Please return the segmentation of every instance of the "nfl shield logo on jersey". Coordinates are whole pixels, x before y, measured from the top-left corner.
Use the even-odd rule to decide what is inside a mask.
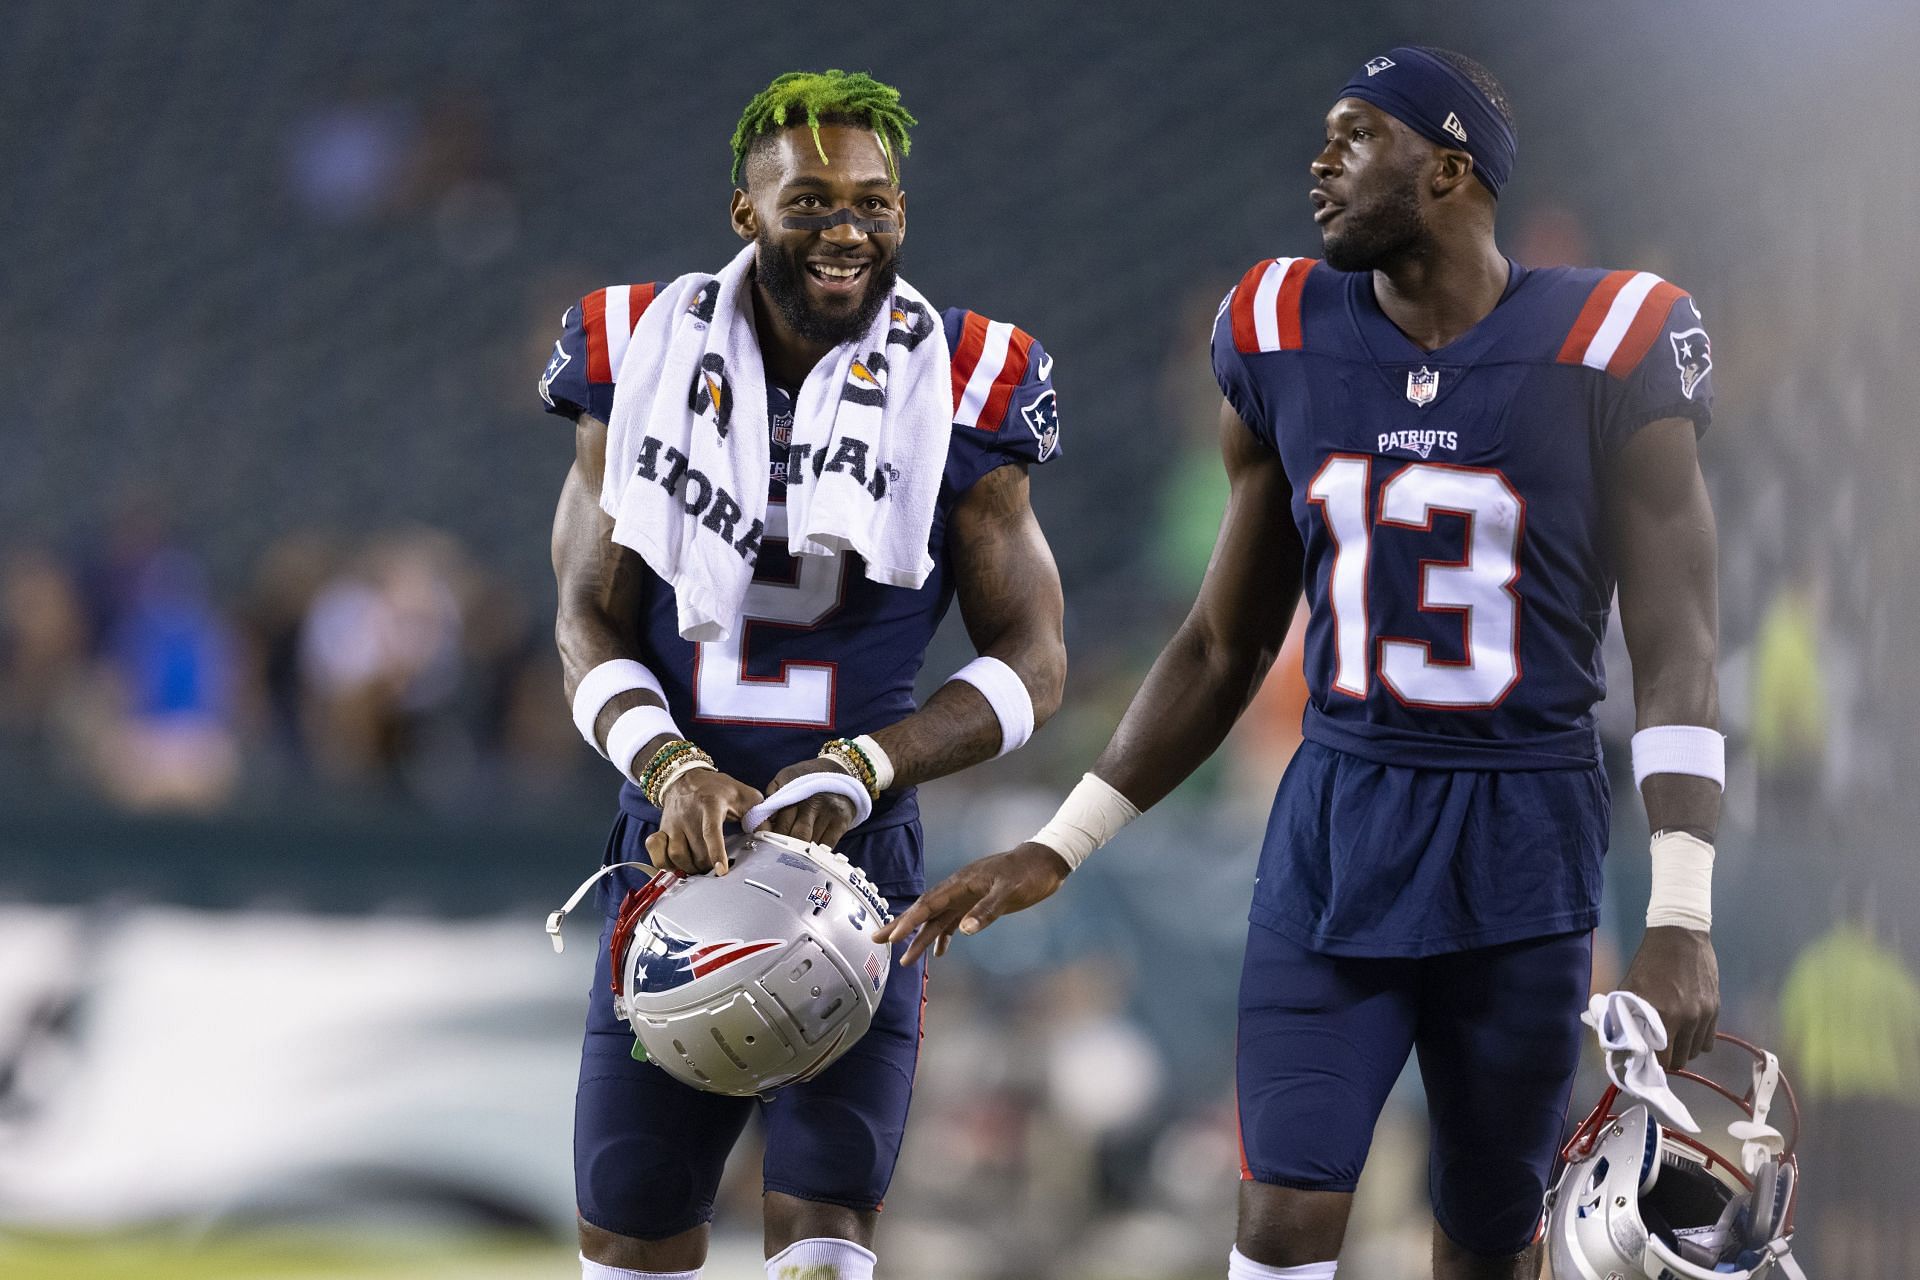
[[[1416,407],[1424,407],[1436,398],[1440,374],[1423,366],[1416,371],[1409,371],[1406,392],[1407,397]]]

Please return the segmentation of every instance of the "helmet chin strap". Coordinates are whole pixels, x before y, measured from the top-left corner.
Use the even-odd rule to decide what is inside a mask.
[[[1748,1175],[1755,1175],[1763,1165],[1778,1158],[1784,1152],[1784,1135],[1767,1121],[1774,1094],[1778,1087],[1780,1075],[1777,1056],[1770,1051],[1754,1062],[1751,1096],[1752,1119],[1737,1120],[1728,1126],[1728,1135],[1741,1142],[1741,1162]]]
[[[630,867],[639,867],[655,871],[651,863],[639,862],[621,862],[602,867],[580,884],[560,909],[548,915],[545,928],[556,953],[564,953],[564,940],[562,934],[562,924],[567,915],[573,911],[588,892],[601,880],[619,869]]]

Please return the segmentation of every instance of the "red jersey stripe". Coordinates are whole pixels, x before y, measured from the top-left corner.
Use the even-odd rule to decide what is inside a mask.
[[[587,378],[590,383],[606,384],[613,381],[605,324],[606,289],[595,289],[582,300],[582,325],[586,334],[588,351]]]
[[[1616,378],[1625,378],[1636,368],[1655,342],[1673,306],[1687,294],[1677,286],[1662,280],[1651,289],[1607,366],[1607,373]]]
[[[963,321],[960,340],[952,355],[951,370],[953,401],[956,412],[963,398],[968,384],[978,364],[984,348],[988,323],[987,318],[969,310]]]
[[[1300,258],[1290,264],[1281,282],[1276,303],[1280,350],[1297,350],[1303,348],[1301,299],[1306,277],[1314,265],[1315,259]]]
[[[1603,323],[1617,294],[1638,273],[1628,270],[1612,271],[1602,278],[1590,294],[1558,355],[1559,363],[1582,364],[1588,347]]]
[[[1236,351],[1245,354],[1255,353],[1260,350],[1254,316],[1254,304],[1261,279],[1275,260],[1270,258],[1261,261],[1246,272],[1235,289],[1231,306],[1232,334]]]
[[[656,282],[631,285],[629,308],[632,327],[636,329],[641,317],[654,300],[658,286]]]
[[[997,432],[1004,424],[1013,392],[1025,380],[1033,337],[1015,326],[1010,334],[1007,357],[983,406],[977,426],[984,431]]]

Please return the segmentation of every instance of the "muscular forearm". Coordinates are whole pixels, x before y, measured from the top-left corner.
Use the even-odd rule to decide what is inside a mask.
[[[872,735],[893,763],[895,790],[954,773],[993,758],[1001,751],[1003,729],[993,707],[979,690],[964,681],[950,680],[939,687],[920,710]],[[1063,692],[1066,659],[1063,645],[1056,634],[998,644],[987,654],[1007,663],[1020,678],[1031,700],[1036,731],[1058,710]]]
[[[1275,657],[1276,649],[1233,646],[1213,636],[1197,617],[1190,617],[1159,656],[1093,770],[1143,812],[1166,796],[1217,750],[1260,686]]]

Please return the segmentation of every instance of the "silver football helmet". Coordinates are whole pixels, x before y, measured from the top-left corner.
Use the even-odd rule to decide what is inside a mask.
[[[847,1051],[870,1027],[889,977],[890,951],[868,935],[891,918],[886,902],[859,868],[827,847],[765,832],[728,839],[730,869],[725,877],[659,871],[623,900],[609,944],[615,1010],[636,1033],[635,1052],[696,1089],[735,1096],[764,1095],[817,1074]],[[560,921],[610,866],[588,881],[547,924],[558,949]]]
[[[1696,1139],[1660,1123],[1644,1102],[1621,1109],[1615,1104],[1632,1101],[1611,1085],[1562,1151],[1564,1170],[1549,1196],[1546,1230],[1550,1275],[1556,1280],[1735,1280],[1806,1280],[1789,1249],[1797,1187],[1798,1106],[1774,1055],[1734,1036],[1719,1034],[1716,1041],[1741,1049],[1753,1058],[1752,1083],[1743,1096],[1702,1075],[1682,1069],[1668,1077],[1703,1086],[1739,1107],[1744,1116],[1727,1127],[1729,1135],[1741,1145],[1739,1167]],[[1783,1089],[1791,1117],[1791,1140],[1768,1122],[1776,1089]]]

